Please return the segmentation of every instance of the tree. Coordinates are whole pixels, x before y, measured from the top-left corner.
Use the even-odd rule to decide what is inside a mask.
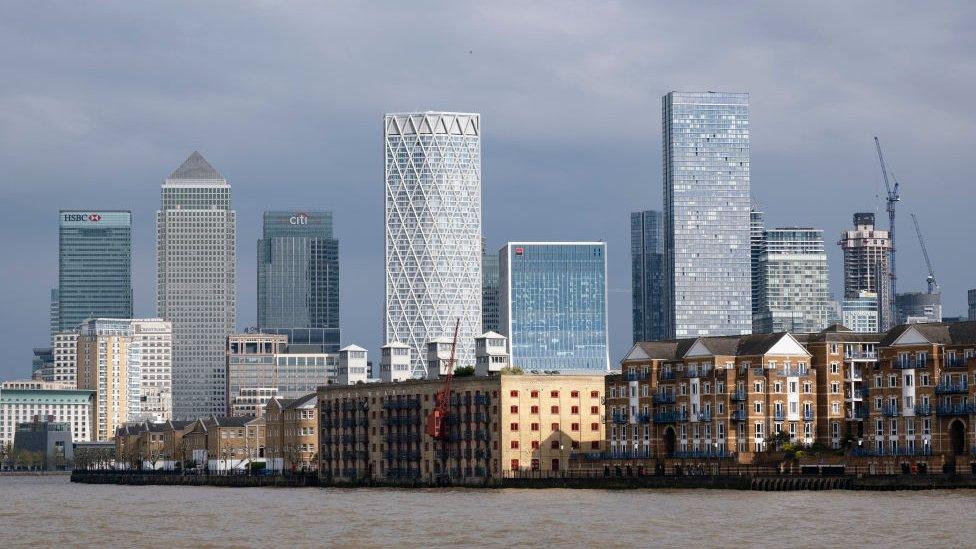
[[[10,455],[12,449],[10,443],[0,443],[0,469],[10,466]]]
[[[292,473],[296,472],[297,465],[300,458],[300,449],[299,445],[290,444],[282,446],[282,456],[289,465],[289,468]]]
[[[454,373],[454,377],[469,377],[475,375],[475,368],[472,366],[464,366],[455,369]]]

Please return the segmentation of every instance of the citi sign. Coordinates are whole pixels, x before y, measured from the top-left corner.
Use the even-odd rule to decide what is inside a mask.
[[[81,222],[85,221],[92,222],[97,222],[101,221],[102,217],[100,214],[94,213],[85,213],[81,214],[63,214],[63,220],[69,222]]]
[[[299,213],[289,218],[289,223],[293,225],[308,225],[308,218],[307,214],[303,213]]]

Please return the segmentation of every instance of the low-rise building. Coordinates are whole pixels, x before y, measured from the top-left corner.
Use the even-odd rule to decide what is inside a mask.
[[[53,417],[53,423],[66,423],[71,426],[72,440],[76,442],[92,441],[95,403],[95,391],[74,389],[48,388],[46,384],[38,388],[0,388],[0,445],[10,445],[13,441],[17,424],[31,421],[36,417]]]
[[[265,453],[269,468],[279,471],[303,471],[316,470],[318,466],[318,432],[317,393],[312,393],[298,399],[283,399],[273,398],[266,407],[265,419],[267,432]]]
[[[263,417],[258,418],[250,416],[213,416],[208,418],[197,420],[184,430],[182,437],[182,454],[189,456],[186,463],[191,467],[204,468],[213,471],[245,471],[251,462],[264,462],[266,437],[265,422]]]
[[[582,451],[600,451],[604,437],[603,402],[604,379],[602,375],[526,375],[505,374],[489,377],[455,377],[445,404],[446,412],[440,424],[444,436],[435,439],[425,429],[445,386],[442,380],[414,380],[402,382],[320,387],[318,391],[320,475],[334,479],[415,479],[432,482],[442,478],[474,481],[522,474],[557,475],[569,468],[571,454]]]
[[[36,417],[31,422],[18,423],[13,444],[14,456],[22,452],[30,455],[32,459],[37,457],[41,468],[48,470],[60,470],[69,468],[74,457],[70,423],[55,422],[51,416],[44,418]]]

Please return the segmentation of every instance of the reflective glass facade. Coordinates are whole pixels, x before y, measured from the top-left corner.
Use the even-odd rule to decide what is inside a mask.
[[[777,228],[765,231],[764,246],[759,265],[763,280],[760,296],[760,310],[757,332],[768,333],[787,331],[801,333],[819,332],[827,327],[829,310],[828,266],[822,230],[807,228]]]
[[[321,352],[337,352],[339,347],[339,276],[338,243],[333,234],[332,213],[327,211],[268,211],[263,215],[263,238],[258,241],[257,266],[257,320],[260,331],[277,330],[314,329],[323,334]]]
[[[632,296],[633,328],[633,341],[658,341],[666,338],[664,287],[664,250],[663,217],[660,211],[649,210],[631,213]]]
[[[499,251],[501,333],[509,338],[512,365],[527,371],[558,371],[562,373],[605,371],[609,369],[608,335],[607,330],[606,245],[599,242],[550,242],[546,243],[509,243]]]
[[[482,331],[486,332],[490,331],[499,332],[499,260],[497,254],[490,254],[483,252],[482,259]]]
[[[131,213],[127,211],[61,210],[59,214],[59,281],[57,298],[52,293],[52,324],[57,321],[57,331],[77,331],[84,320],[95,317],[131,318],[133,310],[133,295],[131,283]],[[53,310],[56,305],[57,314]]]
[[[482,332],[481,217],[481,175],[480,116],[476,114],[432,112],[389,114],[384,118],[385,168],[385,249],[386,276],[384,342],[398,341],[410,346],[414,378],[426,375],[426,343],[432,339],[452,336],[456,322],[460,320],[457,353],[459,366],[474,366],[474,338]]]
[[[749,334],[752,327],[750,248],[750,196],[749,95],[742,93],[697,92],[672,92],[663,97],[663,166],[666,250],[666,271],[669,335],[675,337]]]

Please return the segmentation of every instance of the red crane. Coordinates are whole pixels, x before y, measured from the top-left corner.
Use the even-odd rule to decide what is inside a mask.
[[[447,372],[442,386],[435,397],[436,402],[435,407],[428,416],[425,430],[428,435],[437,440],[442,440],[446,435],[446,429],[444,429],[444,421],[448,413],[451,385],[453,377],[460,318],[458,318],[455,327],[451,350],[450,358],[447,364]]]

